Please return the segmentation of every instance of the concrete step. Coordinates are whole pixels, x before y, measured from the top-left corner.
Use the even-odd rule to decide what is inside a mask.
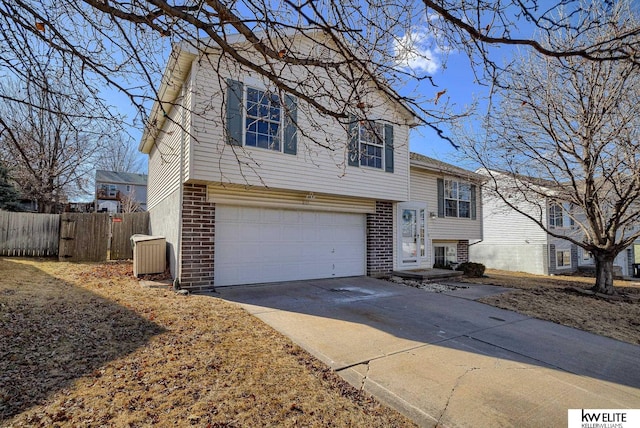
[[[418,269],[412,270],[393,271],[392,275],[400,277],[406,279],[412,279],[424,281],[429,280],[452,278],[458,277],[464,275],[464,272],[460,271],[456,271],[444,269]]]

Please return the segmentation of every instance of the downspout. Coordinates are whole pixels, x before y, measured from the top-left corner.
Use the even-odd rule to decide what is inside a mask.
[[[181,108],[181,117],[180,121],[181,123],[180,138],[179,187],[179,213],[178,242],[179,244],[177,250],[177,270],[176,277],[177,285],[174,281],[174,288],[180,288],[181,277],[182,273],[182,261],[181,257],[182,239],[183,212],[184,178],[184,147],[186,139],[185,133],[186,117],[186,109],[184,104],[185,100],[185,86],[183,82],[181,89],[181,100],[180,104]]]
[[[482,203],[482,192],[481,187],[482,183],[478,184],[478,188],[480,191],[480,204],[479,204],[482,208],[482,216],[478,219],[480,219],[481,233],[481,239],[472,243],[469,244],[469,246],[475,245],[480,243],[483,242],[484,238],[484,206]],[[478,199],[476,199],[476,203],[478,206]]]

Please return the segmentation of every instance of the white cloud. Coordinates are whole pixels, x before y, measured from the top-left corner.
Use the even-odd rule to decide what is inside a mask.
[[[425,72],[430,74],[434,74],[439,71],[442,65],[441,55],[446,53],[446,48],[439,47],[436,38],[428,32],[426,27],[414,27],[412,30],[400,38],[396,39],[394,45],[394,53],[397,65],[402,68],[408,69],[414,72]]]

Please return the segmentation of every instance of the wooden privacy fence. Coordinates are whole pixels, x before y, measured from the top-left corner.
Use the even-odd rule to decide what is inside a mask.
[[[58,256],[60,260],[73,261],[99,261],[129,259],[133,257],[130,241],[131,234],[149,234],[149,217],[147,212],[110,215],[106,213],[76,213],[48,214],[16,213],[0,211],[0,256]]]
[[[81,213],[62,213],[61,218],[59,256],[60,261],[106,261],[108,254],[110,218],[108,213],[93,213],[89,214]]]
[[[12,212],[0,211],[0,256],[8,256],[21,257],[25,256],[40,257],[48,257],[58,255],[60,215],[54,214],[16,213]]]
[[[147,212],[118,214],[113,216],[111,225],[112,227],[112,234],[110,250],[110,260],[116,260],[129,259],[133,258],[133,253],[130,241],[130,237],[135,234],[148,234],[149,230],[149,216]]]

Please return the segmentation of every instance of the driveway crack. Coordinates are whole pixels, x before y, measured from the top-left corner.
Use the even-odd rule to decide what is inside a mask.
[[[370,363],[368,360],[366,363],[366,370],[362,379],[361,383],[360,392],[362,393],[364,391],[365,383],[367,379],[370,368]]]
[[[445,405],[440,415],[437,420],[436,427],[442,427],[441,422],[445,415],[448,409],[450,403],[454,395],[456,390],[459,386],[462,379],[464,377],[469,373],[480,369],[480,367],[470,367],[456,379],[456,381],[450,392]]]

